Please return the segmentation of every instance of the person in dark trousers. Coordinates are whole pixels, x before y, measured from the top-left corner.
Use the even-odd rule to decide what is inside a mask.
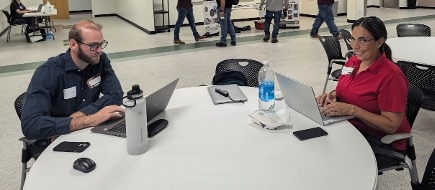
[[[10,9],[10,14],[11,18],[10,22],[14,24],[26,24],[26,31],[25,33],[27,41],[30,42],[30,38],[29,33],[33,32],[34,30],[33,28],[35,25],[36,20],[35,17],[24,17],[22,16],[26,13],[36,12],[26,8],[21,2],[21,0],[11,0]],[[45,30],[41,30],[41,33],[44,33],[43,36],[44,41],[45,39]]]
[[[25,137],[30,140],[37,139],[53,139],[60,135],[64,135],[85,128],[98,125],[114,117],[121,117],[124,109],[120,106],[123,94],[122,88],[106,54],[102,50],[106,47],[108,43],[103,37],[102,26],[92,21],[86,20],[76,24],[69,30],[69,48],[66,52],[54,57],[50,58],[35,70],[27,90],[21,116],[21,123],[22,131]]]
[[[174,32],[174,44],[178,44],[180,45],[185,44],[185,42],[180,40],[179,36],[180,30],[180,28],[183,23],[186,17],[188,21],[194,37],[195,41],[199,41],[200,39],[204,39],[204,36],[199,35],[196,28],[193,10],[192,0],[178,0],[177,7],[176,6],[178,13],[178,18],[175,25]]]
[[[259,8],[261,10],[263,10],[263,5],[266,4],[265,26],[264,32],[265,34],[265,38],[264,36],[263,41],[267,42],[270,38],[270,26],[272,19],[274,20],[274,24],[272,34],[272,38],[271,43],[276,43],[278,42],[277,38],[279,30],[281,17],[283,9],[283,4],[286,11],[287,10],[289,6],[289,0],[261,0]]]
[[[337,39],[342,39],[341,35],[339,34],[339,30],[335,23],[334,22],[334,17],[332,9],[334,2],[334,0],[317,0],[319,13],[318,13],[314,22],[311,29],[310,36],[313,38],[318,38],[319,36],[318,32],[320,27],[323,23],[324,22],[326,23],[332,36],[339,38]]]
[[[12,0],[10,6],[10,12],[11,20],[13,23],[20,24],[27,24],[28,26],[32,26],[34,21],[34,18],[30,17],[23,17],[24,14],[34,12],[34,11],[27,9],[21,2],[21,0]]]
[[[230,0],[217,0],[217,10],[219,13],[219,19],[221,31],[220,34],[221,34],[220,41],[216,43],[217,48],[218,47],[225,47],[227,46],[226,37],[227,39],[227,35],[229,32],[231,39],[231,45],[235,46],[236,44],[236,36],[234,26],[231,21],[231,18],[232,4]]]

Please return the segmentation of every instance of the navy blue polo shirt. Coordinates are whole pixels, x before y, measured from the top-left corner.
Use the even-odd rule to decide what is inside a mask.
[[[90,65],[83,70],[78,69],[75,65],[70,55],[70,49],[65,52],[55,57],[50,58],[43,64],[36,69],[27,90],[26,100],[24,104],[21,117],[23,134],[30,139],[34,139],[47,138],[56,135],[66,134],[70,132],[69,128],[71,120],[70,115],[78,111],[80,111],[88,115],[94,114],[107,105],[120,105],[122,100],[123,91],[114,71],[110,65],[110,61],[104,52],[100,57],[100,62],[95,65]]]

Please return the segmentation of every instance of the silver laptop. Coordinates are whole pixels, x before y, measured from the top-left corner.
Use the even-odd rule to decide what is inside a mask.
[[[158,90],[151,94],[146,97],[146,104],[147,120],[148,122],[165,110],[170,100],[173,93],[178,82],[179,78],[177,79]],[[122,137],[126,138],[125,117],[120,119],[110,120],[102,124],[91,129],[92,132],[105,134],[109,135]],[[144,125],[148,125],[145,122]]]
[[[318,105],[316,101],[314,92],[311,86],[302,83],[298,81],[279,73],[275,73],[278,82],[286,104],[291,108],[295,110],[305,116],[322,125],[327,125],[335,123],[353,118],[353,116],[328,117],[322,114],[321,109]]]
[[[38,7],[38,9],[34,12],[41,12],[42,9],[44,5],[42,4],[41,3]]]
[[[43,6],[44,8],[44,4],[39,4],[38,7],[38,9],[34,10],[30,10],[34,13],[36,13],[41,12],[42,8]]]
[[[229,85],[216,85],[207,87],[212,100],[214,104],[234,103],[243,102],[247,101],[247,98],[241,90],[237,84],[231,84]],[[228,96],[225,96],[216,92],[216,88],[221,89],[227,92],[228,92]]]

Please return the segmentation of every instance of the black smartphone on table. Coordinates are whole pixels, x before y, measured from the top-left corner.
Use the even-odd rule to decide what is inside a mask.
[[[78,153],[82,152],[87,149],[90,145],[90,143],[88,142],[72,142],[64,141],[60,143],[55,147],[54,146],[53,151],[64,152],[76,152]]]
[[[305,140],[309,139],[324,136],[329,134],[326,131],[319,127],[314,127],[316,128],[311,128],[303,130],[301,130],[293,132],[293,133],[298,139],[302,141]]]

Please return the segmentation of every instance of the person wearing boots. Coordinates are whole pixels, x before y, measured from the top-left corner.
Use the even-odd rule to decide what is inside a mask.
[[[177,7],[176,6],[178,13],[178,18],[175,25],[174,32],[174,44],[178,44],[180,45],[185,44],[185,42],[180,40],[179,36],[180,30],[180,28],[183,23],[186,17],[188,21],[191,29],[192,30],[195,41],[199,41],[200,39],[204,39],[204,36],[199,35],[199,33],[198,33],[195,25],[195,21],[194,17],[193,10],[192,0],[178,0]]]
[[[318,38],[321,36],[317,33],[320,27],[323,23],[324,22],[326,23],[332,36],[339,38],[337,39],[342,39],[342,37],[339,33],[339,30],[334,21],[334,17],[332,9],[334,2],[334,0],[317,0],[318,4],[318,8],[319,12],[312,26],[312,31],[311,29],[310,36],[313,38]]]
[[[281,17],[283,8],[283,3],[285,6],[285,10],[287,10],[289,6],[289,0],[261,0],[259,8],[261,9],[259,10],[263,10],[263,7],[265,3],[266,5],[265,26],[264,30],[265,36],[263,39],[264,42],[268,42],[270,38],[270,25],[273,17],[274,21],[274,24],[272,34],[272,38],[271,43],[276,43],[278,42],[277,38],[279,30]]]
[[[217,0],[217,10],[219,14],[219,19],[221,31],[220,34],[221,34],[220,41],[216,43],[217,48],[218,47],[226,47],[227,45],[227,40],[226,42],[227,35],[229,32],[231,39],[231,45],[235,46],[236,44],[236,37],[234,25],[232,24],[231,19],[232,4],[230,0]]]

